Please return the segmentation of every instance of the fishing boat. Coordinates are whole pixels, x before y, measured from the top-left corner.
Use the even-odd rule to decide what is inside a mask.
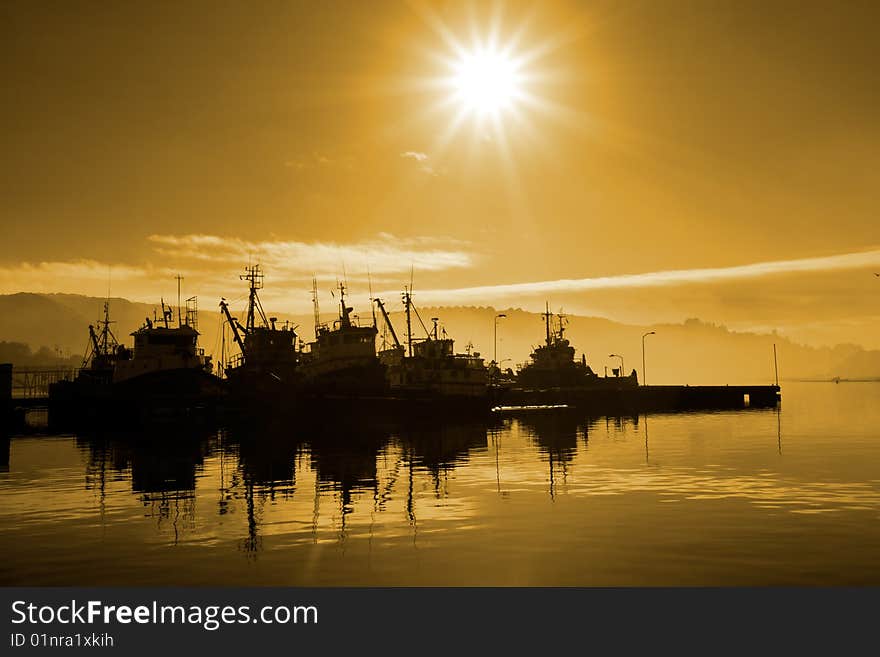
[[[361,326],[353,314],[353,308],[347,305],[345,297],[345,283],[339,283],[339,317],[330,325],[321,322],[317,293],[317,283],[313,279],[313,301],[315,312],[315,340],[307,345],[301,356],[300,369],[301,374],[300,385],[303,396],[322,396],[327,395],[349,397],[381,394],[386,388],[385,369],[376,354],[376,340],[377,330],[375,325]]]
[[[298,368],[300,355],[297,349],[297,334],[289,322],[279,323],[276,317],[267,317],[257,291],[262,288],[264,275],[259,265],[248,266],[241,278],[249,283],[249,293],[244,326],[232,315],[225,299],[221,299],[220,306],[239,351],[229,362],[225,362],[225,355],[221,357],[223,373],[233,404],[272,401],[293,395],[298,382]],[[225,330],[222,349],[225,353]]]
[[[60,381],[50,386],[49,393],[50,420],[104,422],[131,421],[201,415],[212,410],[221,397],[220,381],[213,373],[212,359],[198,346],[197,313],[196,298],[188,298],[185,314],[178,308],[176,326],[174,322],[174,311],[162,301],[162,320],[146,318],[144,325],[132,333],[133,347],[129,348],[119,343],[110,327],[109,304],[105,302],[104,317],[97,332],[92,324],[89,328],[89,348],[77,376],[72,381]]]
[[[587,363],[585,354],[578,361],[575,357],[575,349],[564,335],[566,323],[565,315],[551,313],[548,304],[542,316],[545,324],[545,337],[544,344],[535,347],[530,356],[530,361],[520,367],[516,377],[515,385],[522,388],[535,389],[559,388],[563,389],[608,388],[631,388],[639,386],[635,370],[628,377],[618,370],[615,377],[599,377]]]
[[[405,348],[398,338],[384,304],[380,299],[375,299],[393,341],[391,346],[379,352],[379,360],[386,366],[386,376],[390,393],[413,404],[426,404],[481,408],[486,409],[489,391],[488,372],[480,355],[469,348],[465,353],[455,353],[454,341],[439,324],[439,318],[431,318],[433,325],[430,330],[426,327],[412,301],[411,291],[408,287],[402,295],[407,327],[407,343]],[[425,338],[414,338],[412,326],[413,314],[425,333]]]

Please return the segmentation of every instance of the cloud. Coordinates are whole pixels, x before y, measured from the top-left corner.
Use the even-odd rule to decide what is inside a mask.
[[[216,264],[223,263],[238,266],[257,261],[280,275],[293,276],[337,276],[346,268],[359,273],[369,271],[378,274],[395,274],[409,271],[411,267],[421,271],[434,272],[474,266],[474,257],[466,242],[425,237],[401,238],[382,232],[375,238],[353,243],[286,241],[253,241],[202,234],[172,235],[152,235],[148,238],[160,255],[179,261],[191,260]]]
[[[435,176],[439,175],[438,173],[432,165],[428,163],[429,159],[428,154],[417,151],[406,151],[401,153],[401,157],[407,159],[411,159],[420,164],[419,170],[428,175]]]
[[[728,267],[670,270],[592,278],[564,279],[450,289],[425,290],[420,295],[431,302],[474,301],[489,298],[505,298],[552,293],[633,288],[632,289],[716,283],[790,274],[838,271],[867,268],[880,266],[880,249],[810,258],[761,262]]]
[[[355,168],[356,162],[354,156],[343,154],[331,156],[327,154],[318,152],[313,152],[310,154],[283,161],[284,167],[293,169],[300,171],[323,168],[335,168],[347,170],[351,170]]]
[[[409,274],[411,267],[420,272],[441,272],[472,267],[477,258],[468,242],[428,237],[403,238],[382,232],[370,239],[349,243],[274,240],[251,241],[205,234],[152,235],[148,239],[156,254],[143,264],[121,264],[87,260],[40,262],[24,262],[0,267],[0,293],[31,292],[81,294],[100,297],[107,294],[109,280],[111,294],[137,301],[155,302],[162,296],[176,295],[175,275],[179,272],[184,276],[184,293],[208,297],[233,296],[242,290],[239,274],[247,263],[261,263],[267,276],[266,298],[289,299],[297,306],[308,306],[311,276],[324,281],[345,277],[365,290],[369,271],[373,284],[384,285]]]
[[[745,330],[776,326],[792,335],[826,343],[847,341],[876,344],[876,280],[870,271],[880,271],[880,249],[818,257],[768,261],[721,268],[677,269],[602,277],[541,280],[509,284],[430,289],[419,284],[416,301],[420,305],[471,305],[541,309],[546,298],[562,304],[572,313],[603,316],[629,322],[675,322],[692,315]],[[444,274],[476,268],[482,258],[468,242],[427,237],[403,238],[384,233],[355,243],[307,242],[291,240],[250,241],[205,234],[179,235],[152,235],[150,241],[156,253],[142,264],[115,264],[90,260],[9,264],[0,268],[0,293],[33,292],[81,294],[100,297],[107,294],[109,273],[112,295],[149,303],[176,298],[176,272],[184,275],[183,296],[198,295],[206,309],[222,296],[235,301],[247,294],[239,276],[247,262],[260,262],[266,273],[266,286],[262,294],[265,303],[281,312],[308,312],[312,274],[318,276],[320,293],[327,296],[334,280],[345,274],[359,305],[367,303],[367,270],[371,275],[372,291],[379,297],[395,300],[412,265],[421,281],[442,280]],[[816,327],[818,318],[829,325]]]

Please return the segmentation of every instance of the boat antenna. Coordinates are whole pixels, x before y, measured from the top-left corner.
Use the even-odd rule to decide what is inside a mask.
[[[776,343],[773,343],[774,370],[775,376],[775,384],[778,389],[779,386],[778,367]]]
[[[183,277],[178,273],[175,277],[177,281],[177,292],[178,302],[177,307],[178,323],[178,327],[182,326],[181,313],[181,284]]]
[[[373,296],[371,279],[371,275],[369,265],[367,269],[368,281],[368,285],[370,302],[372,317],[372,324],[374,328],[377,328],[377,320],[376,316],[375,307],[373,304],[374,300]]]
[[[314,325],[315,335],[317,339],[320,323],[320,315],[317,283],[316,278],[313,274],[312,285],[312,296],[314,312]]]

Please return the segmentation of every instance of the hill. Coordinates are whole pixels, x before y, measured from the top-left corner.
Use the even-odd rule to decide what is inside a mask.
[[[649,330],[657,333],[646,338],[647,379],[649,383],[768,383],[774,379],[773,347],[776,343],[780,378],[872,378],[880,375],[880,351],[868,351],[855,344],[816,348],[795,343],[780,335],[730,331],[726,327],[695,319],[678,324],[637,326],[619,323],[605,318],[571,316],[566,318],[566,335],[597,373],[618,366],[619,360],[608,355],[622,354],[626,371],[636,368],[642,380],[642,335]],[[67,356],[81,355],[86,347],[88,325],[101,317],[105,299],[67,294],[22,294],[0,295],[0,341],[24,343],[36,352],[44,347]],[[544,330],[542,315],[513,308],[496,310],[490,307],[419,307],[420,320],[430,329],[432,317],[438,317],[460,352],[469,344],[487,360],[492,359],[494,319],[499,312],[507,316],[498,320],[497,352],[503,367],[513,367],[527,360],[531,349],[543,340]],[[153,316],[154,306],[113,297],[110,304],[114,332],[120,340],[130,344],[129,334]],[[207,352],[219,356],[221,318],[217,307],[203,307],[200,316],[201,345]],[[280,321],[291,320],[304,342],[313,339],[312,316],[276,314]],[[395,310],[390,317],[402,341],[406,333],[403,313]],[[373,321],[368,307],[356,308],[363,323]],[[417,338],[426,334],[417,318],[413,317],[413,333]],[[324,315],[323,320],[332,321],[334,316]],[[384,332],[379,318],[380,340]]]

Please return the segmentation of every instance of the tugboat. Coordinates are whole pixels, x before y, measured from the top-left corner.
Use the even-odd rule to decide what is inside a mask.
[[[301,390],[308,396],[338,395],[359,397],[380,394],[386,389],[384,368],[376,354],[376,325],[361,326],[352,318],[353,308],[346,305],[344,283],[339,283],[340,305],[339,318],[333,322],[331,327],[321,322],[317,294],[317,283],[313,279],[313,300],[315,315],[315,341],[308,344],[301,356]]]
[[[531,354],[529,362],[521,366],[516,378],[516,384],[520,387],[532,389],[565,388],[630,388],[639,386],[635,372],[627,376],[599,377],[587,364],[585,354],[580,361],[575,359],[575,350],[564,336],[566,318],[563,314],[551,314],[548,303],[542,316],[545,322],[545,343],[535,348]]]
[[[407,348],[400,343],[381,298],[375,300],[393,340],[393,346],[379,351],[379,359],[386,367],[386,376],[391,394],[417,405],[448,405],[462,408],[487,409],[489,392],[488,372],[479,353],[473,353],[469,347],[466,353],[454,353],[454,342],[438,324],[439,318],[432,318],[433,326],[431,331],[427,330],[412,301],[411,291],[407,288],[402,294],[407,326]],[[427,337],[414,340],[412,332],[412,316],[414,312]]]
[[[545,344],[535,347],[528,362],[520,366],[514,380],[496,383],[492,387],[492,403],[495,408],[542,408],[574,406],[588,406],[610,407],[618,405],[622,399],[630,399],[628,392],[640,389],[635,370],[628,376],[621,376],[622,372],[615,372],[618,376],[598,376],[586,362],[586,356],[582,355],[580,360],[575,360],[575,350],[565,336],[565,315],[551,313],[548,304],[543,316],[545,325]]]
[[[224,314],[240,353],[228,363],[224,363],[223,371],[233,402],[276,401],[281,397],[292,394],[297,383],[298,375],[299,353],[296,348],[297,335],[294,327],[290,327],[289,322],[279,325],[276,317],[267,318],[257,292],[263,285],[263,274],[258,264],[245,268],[245,274],[239,277],[249,283],[249,297],[244,327],[231,314],[225,299],[221,299],[220,308]]]
[[[178,311],[177,326],[172,326],[174,311],[162,301],[162,317],[160,326],[147,318],[143,326],[131,334],[134,338],[134,348],[130,349],[118,343],[110,328],[109,305],[105,303],[105,312],[99,333],[90,325],[90,346],[78,375],[73,381],[61,381],[49,387],[50,421],[54,423],[144,421],[163,418],[200,417],[213,409],[220,396],[220,381],[212,372],[213,366],[211,360],[198,345],[196,298],[187,299],[185,317]]]

